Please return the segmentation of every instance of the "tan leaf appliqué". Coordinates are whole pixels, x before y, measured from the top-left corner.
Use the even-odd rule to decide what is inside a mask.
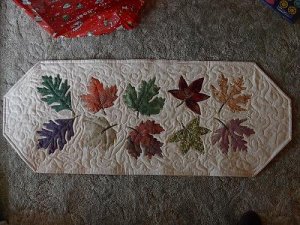
[[[219,89],[218,89],[212,85],[211,86],[212,93],[215,98],[220,102],[223,104],[219,110],[219,113],[226,104],[232,112],[239,112],[248,110],[245,107],[251,98],[251,95],[242,93],[246,88],[244,85],[244,81],[243,77],[239,77],[235,79],[234,78],[232,83],[229,83],[229,80],[222,74],[219,78],[218,82],[219,86]]]

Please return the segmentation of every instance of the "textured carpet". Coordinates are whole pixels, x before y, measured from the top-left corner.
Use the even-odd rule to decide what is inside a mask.
[[[1,97],[5,94],[30,67],[40,60],[51,59],[112,59],[145,58],[191,60],[232,60],[257,62],[270,76],[293,100],[293,140],[257,177],[249,179],[234,178],[141,176],[51,175],[36,174],[31,171],[12,149],[2,136],[1,139],[0,163],[4,176],[0,179],[2,189],[7,198],[3,198],[2,211],[12,224],[48,225],[61,224],[181,224],[212,224],[233,225],[244,210],[253,209],[260,214],[265,224],[282,225],[300,225],[300,161],[299,121],[300,85],[300,24],[291,25],[257,1],[221,0],[178,0],[168,1],[158,0],[148,1],[140,26],[131,32],[119,31],[107,36],[68,40],[53,40],[35,24],[9,0],[2,0],[0,15],[0,46]]]

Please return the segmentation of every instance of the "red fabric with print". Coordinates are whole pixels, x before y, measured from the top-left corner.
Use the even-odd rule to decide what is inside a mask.
[[[122,26],[126,29],[133,29],[138,23],[138,19],[140,11],[144,3],[144,0],[14,0],[16,4],[25,9],[26,13],[29,15],[54,37],[69,37],[67,38],[79,37],[89,35],[101,35],[110,33]]]

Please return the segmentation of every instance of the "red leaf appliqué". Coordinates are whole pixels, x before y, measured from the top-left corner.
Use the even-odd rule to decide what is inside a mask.
[[[223,127],[215,131],[212,137],[212,141],[213,145],[217,143],[219,143],[220,150],[224,153],[228,153],[229,147],[230,145],[233,151],[247,151],[247,142],[244,138],[244,137],[248,137],[253,134],[255,134],[254,130],[246,126],[242,126],[241,124],[247,120],[245,119],[232,119],[226,124],[225,125],[222,121],[218,121],[221,122]]]
[[[170,93],[176,98],[183,101],[181,103],[185,103],[187,107],[197,114],[201,114],[201,111],[198,102],[206,100],[211,96],[209,96],[203,93],[200,93],[203,84],[204,78],[201,78],[194,81],[189,85],[187,83],[183,77],[181,75],[178,86],[180,88],[176,90],[169,90],[169,94]]]
[[[85,95],[81,95],[81,99],[84,101],[86,106],[91,112],[96,113],[101,110],[105,112],[104,109],[113,106],[114,102],[117,98],[117,90],[118,92],[116,85],[110,86],[112,87],[107,87],[105,88],[103,84],[97,79],[93,77],[92,76],[90,83],[88,87],[88,91],[89,93]]]
[[[131,128],[132,130],[129,134],[126,147],[130,155],[136,158],[136,159],[139,157],[142,152],[142,147],[146,156],[147,155],[150,160],[155,154],[161,157],[162,157],[162,152],[161,147],[164,145],[152,135],[159,134],[165,130],[158,124],[157,124],[153,121],[148,120],[145,122],[140,123],[140,125],[135,128]]]

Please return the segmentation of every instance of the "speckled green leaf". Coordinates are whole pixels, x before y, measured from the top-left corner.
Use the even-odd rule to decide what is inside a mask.
[[[142,81],[142,83],[137,93],[136,89],[130,84],[128,85],[124,95],[124,101],[127,106],[132,109],[142,114],[143,115],[150,115],[157,114],[160,112],[164,105],[165,99],[160,97],[156,97],[159,93],[160,88],[155,84],[155,77],[147,82],[146,81]]]
[[[183,154],[187,153],[188,151],[192,149],[201,152],[199,153],[204,153],[204,147],[202,139],[201,141],[201,136],[206,134],[210,132],[210,130],[199,125],[199,119],[195,117],[187,126],[171,135],[169,139],[169,142],[174,142],[179,143],[179,147]]]
[[[69,91],[70,86],[68,84],[66,79],[62,84],[62,80],[58,74],[55,78],[54,78],[50,76],[42,76],[43,83],[42,81],[42,83],[44,87],[38,87],[37,89],[39,93],[43,96],[41,100],[47,103],[52,108],[56,111],[58,112],[62,110],[71,110],[72,112],[71,101],[71,95]]]

